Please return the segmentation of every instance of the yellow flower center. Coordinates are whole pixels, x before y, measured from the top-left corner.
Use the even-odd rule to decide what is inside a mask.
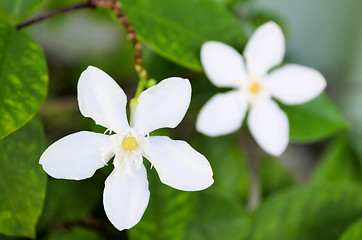
[[[255,95],[259,93],[261,89],[261,85],[257,82],[253,81],[249,87],[249,91],[253,94]]]
[[[134,137],[127,137],[123,139],[122,144],[125,150],[129,152],[129,151],[133,151],[138,145],[138,143]]]

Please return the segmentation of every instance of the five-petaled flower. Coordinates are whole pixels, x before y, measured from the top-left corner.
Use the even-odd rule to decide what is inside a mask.
[[[228,92],[217,94],[209,100],[201,110],[198,117],[196,126],[199,131],[210,136],[217,136],[232,133],[240,128],[248,108],[250,108],[247,121],[249,129],[258,144],[268,153],[277,156],[283,153],[289,142],[289,125],[287,116],[279,107],[272,97],[285,104],[294,105],[304,103],[318,96],[326,88],[326,82],[322,74],[315,70],[304,66],[293,64],[287,64],[269,73],[268,71],[282,62],[285,51],[285,42],[283,34],[279,26],[273,22],[268,22],[257,29],[248,42],[244,51],[245,65],[243,57],[233,48],[220,42],[211,41],[203,44],[201,51],[201,60],[206,74],[214,85],[221,87],[231,87],[236,89]]]
[[[81,113],[86,117],[91,117],[96,123],[117,134],[107,135],[85,131],[74,133],[59,140],[46,149],[40,159],[40,163],[48,174],[55,178],[72,179],[77,180],[89,178],[94,174],[96,170],[102,167],[114,156],[114,169],[105,182],[105,187],[103,197],[104,208],[108,218],[117,229],[121,230],[130,228],[139,222],[148,204],[149,198],[147,175],[142,156],[146,157],[154,167],[163,183],[180,190],[191,191],[201,190],[210,186],[213,182],[211,166],[205,157],[199,153],[184,141],[176,141],[164,136],[149,136],[149,133],[157,129],[166,127],[173,128],[177,126],[184,116],[189,106],[191,95],[191,85],[187,79],[177,78],[169,78],[146,90],[140,94],[134,113],[134,121],[128,124],[126,113],[126,96],[123,91],[112,78],[98,68],[89,67],[82,74],[78,83],[78,100]]]

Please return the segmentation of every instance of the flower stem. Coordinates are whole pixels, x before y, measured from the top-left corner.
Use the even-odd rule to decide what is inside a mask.
[[[115,13],[119,20],[124,26],[127,32],[127,38],[130,39],[133,44],[134,48],[134,62],[135,68],[139,78],[137,89],[135,95],[135,97],[131,99],[130,104],[130,125],[133,126],[133,121],[135,109],[138,103],[137,99],[144,89],[148,88],[156,84],[156,82],[154,79],[150,79],[146,70],[143,64],[142,53],[142,47],[137,37],[133,27],[127,18],[123,13],[119,2],[115,2],[107,0],[94,0],[97,7],[103,7],[112,9],[114,13]]]
[[[260,184],[259,173],[258,169],[259,161],[253,161],[256,160],[249,157],[248,159],[248,163],[250,178],[250,182],[248,198],[247,207],[249,210],[253,210],[257,208],[259,206],[261,198],[260,194]]]
[[[150,87],[155,85],[157,82],[153,79],[140,78],[135,95],[135,97],[131,99],[130,104],[130,124],[132,128],[133,126],[133,122],[135,109],[138,103],[138,98],[143,91],[144,90]]]
[[[240,143],[240,147],[245,151],[246,162],[249,175],[249,188],[248,197],[246,205],[246,208],[251,211],[255,210],[260,204],[262,198],[261,193],[260,170],[261,160],[263,156],[259,149],[259,146],[255,142],[245,139],[240,135],[241,138],[239,139]]]
[[[134,62],[135,68],[140,80],[140,82],[144,79],[149,79],[149,77],[145,68],[143,64],[142,53],[142,47],[137,37],[133,27],[130,23],[128,19],[124,14],[121,9],[121,5],[120,2],[116,2],[108,0],[93,0],[94,5],[97,7],[109,8],[110,9],[114,12],[119,20],[123,25],[125,28],[127,32],[127,38],[130,39],[134,47]]]

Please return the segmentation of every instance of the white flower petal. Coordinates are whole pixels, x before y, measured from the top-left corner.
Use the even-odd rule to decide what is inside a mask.
[[[127,99],[125,94],[119,86],[111,77],[101,70],[95,67],[89,66],[81,75],[78,84],[78,101],[80,110],[83,116],[92,118],[96,123],[114,131],[120,133],[128,127],[126,112],[126,107]]]
[[[134,128],[138,133],[147,134],[157,129],[166,127],[173,128],[179,124],[183,118],[189,106],[191,98],[191,86],[189,80],[176,77],[172,77],[164,80],[141,93],[138,99],[138,104],[135,110],[134,117]]]
[[[214,41],[210,41],[203,44],[201,50],[201,61],[204,68],[206,74],[211,81],[215,86],[222,87],[239,87],[245,79],[246,77],[244,61],[240,53],[239,53],[233,48],[223,43]]]
[[[299,104],[304,103],[316,97],[325,89],[326,85],[326,81],[322,74],[316,70],[311,68],[299,65],[294,64],[290,64],[282,67],[276,70],[269,74],[265,81],[269,86],[272,95],[283,103],[292,105],[293,104]]]
[[[229,91],[231,92],[217,94],[210,99],[203,107],[200,112],[198,116],[196,126],[197,130],[209,136],[217,136],[231,133],[239,129],[241,126],[247,110],[248,105],[246,99],[243,99],[238,91]]]
[[[110,136],[91,132],[82,131],[64,137],[54,143],[45,150],[41,157],[39,162],[47,173],[54,178],[58,178],[78,180],[89,178],[94,174],[96,170],[104,166],[106,162],[112,157],[111,148]]]
[[[150,147],[145,154],[146,158],[150,161],[157,171],[161,181],[165,184],[177,189],[187,191],[195,191],[202,190],[212,185],[214,181],[212,177],[213,173],[210,164],[204,156],[192,148],[189,144],[184,141],[176,141],[164,136],[149,136],[150,143]]]
[[[283,33],[279,26],[273,22],[269,22],[264,24],[258,28],[256,30],[249,40],[244,51],[244,55],[246,62],[247,68],[250,74],[255,75],[264,75],[269,70],[273,67],[278,65],[282,62],[285,52],[285,41]]]
[[[284,151],[288,145],[289,137],[289,126],[288,119],[286,115],[273,100],[269,100],[267,101],[259,102],[251,107],[247,121],[251,133],[255,139],[258,144],[267,152],[272,155],[276,156],[280,156]]]
[[[148,204],[150,194],[148,188],[147,172],[143,164],[137,169],[133,164],[128,167],[130,167],[129,171],[122,171],[118,169],[114,169],[105,182],[105,187],[103,197],[103,202],[105,211],[108,218],[115,227],[119,230],[129,229],[139,222]]]

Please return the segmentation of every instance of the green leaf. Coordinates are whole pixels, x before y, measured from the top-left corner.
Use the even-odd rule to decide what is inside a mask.
[[[13,236],[18,236],[35,237],[35,226],[42,209],[45,196],[46,184],[46,175],[42,169],[38,162],[41,154],[44,148],[45,141],[41,123],[36,117],[22,128],[6,137],[0,141],[0,190],[1,194],[0,201],[0,233]]]
[[[227,136],[212,138],[199,134],[195,138],[195,148],[206,156],[212,167],[214,175],[213,177],[215,181],[211,187],[206,190],[229,198],[234,200],[237,202],[246,202],[249,187],[250,177],[248,170],[247,161],[245,155],[240,146],[238,146],[237,141],[231,136]]]
[[[199,53],[201,46],[205,41],[212,40],[220,41],[241,47],[246,39],[246,35],[241,24],[228,11],[225,7],[220,4],[207,0],[140,0],[122,0],[121,3],[125,13],[134,27],[137,35],[143,43],[148,45],[156,52],[162,56],[183,66],[195,70],[201,70],[199,57]]]
[[[46,0],[0,0],[0,13],[1,11],[3,16],[1,18],[5,19],[13,23],[17,23],[19,20],[23,19],[31,14],[37,10],[44,4]]]
[[[46,97],[47,87],[47,68],[44,56],[42,50],[35,41],[25,34],[14,29],[4,22],[0,21],[0,97],[0,139],[19,128],[32,118],[40,107]]]
[[[100,174],[97,171],[96,175],[89,179],[78,181],[55,179],[51,179],[48,184],[47,197],[44,208],[44,213],[42,217],[41,222],[45,224],[44,222],[48,223],[52,217],[66,222],[79,220],[91,215],[92,210],[94,209],[98,202],[101,202],[104,185],[104,180],[99,177]]]
[[[80,228],[74,228],[70,230],[71,231],[60,233],[54,234],[46,238],[46,240],[102,240],[104,239],[95,232],[91,230]]]
[[[347,229],[342,235],[340,238],[340,240],[361,240],[362,238],[362,219],[360,219],[360,220],[356,222],[349,227]]]
[[[129,230],[128,233],[131,240],[175,240],[182,239],[185,228],[192,214],[194,198],[196,193],[180,191],[167,186],[161,183],[155,170],[151,169],[148,174],[150,193],[150,202],[140,222],[134,227]]]
[[[352,223],[362,216],[362,190],[359,185],[347,184],[326,184],[324,185],[314,185],[292,190],[275,196],[264,203],[255,213],[252,217],[252,223],[253,229],[247,239],[254,240],[275,240],[286,239],[303,240],[337,239],[344,230]]]
[[[194,213],[192,218],[185,233],[184,240],[217,240],[221,239],[226,240],[238,240],[244,238],[250,227],[249,219],[245,212],[241,208],[240,206],[226,199],[211,194],[203,193],[198,193],[199,196]]]
[[[277,160],[279,159],[269,156],[262,159],[259,172],[262,198],[264,199],[270,196],[274,193],[284,189],[289,188],[295,185],[295,181],[292,176],[283,165]]]
[[[348,130],[349,124],[345,118],[341,114],[339,110],[332,101],[328,98],[326,94],[321,94],[320,96],[313,100],[302,105],[292,106],[281,105],[282,108],[288,116],[290,127],[290,140],[296,142],[306,142],[317,141],[328,137],[342,130]]]
[[[208,1],[212,1],[225,5],[231,4],[234,0],[210,0]]]
[[[361,167],[357,156],[352,148],[349,144],[348,136],[343,136],[335,139],[329,146],[327,150],[323,156],[320,162],[314,171],[311,178],[311,182],[320,182],[333,181],[331,182],[340,181],[351,181],[360,182],[362,178],[361,173]]]

